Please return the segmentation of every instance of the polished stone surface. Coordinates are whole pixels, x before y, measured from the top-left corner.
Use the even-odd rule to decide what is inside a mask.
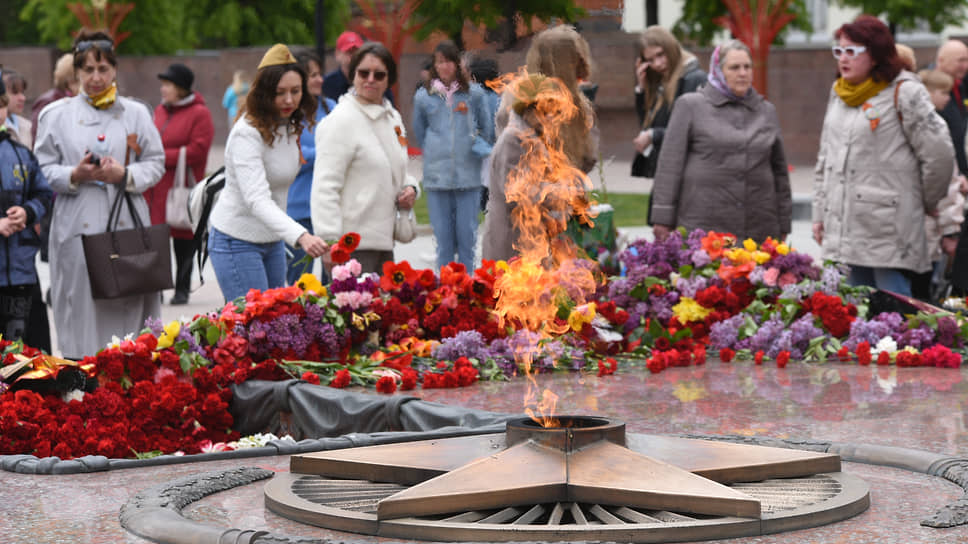
[[[608,416],[626,421],[629,432],[664,434],[734,434],[890,445],[968,457],[968,432],[964,423],[968,397],[968,370],[879,367],[862,367],[840,364],[792,364],[785,369],[741,363],[716,362],[700,367],[669,369],[655,376],[640,368],[624,367],[614,376],[559,374],[539,377],[539,385],[553,390],[559,397],[558,412]],[[30,476],[0,472],[0,503],[6,507],[0,522],[0,542],[84,543],[146,542],[119,527],[118,509],[133,493],[180,476],[241,465],[288,471],[288,456],[199,463],[71,476]],[[960,488],[942,479],[889,467],[844,463],[844,470],[865,479],[871,486],[871,509],[851,520],[823,527],[777,535],[731,540],[737,543],[776,543],[903,542],[962,543],[968,541],[968,527],[933,529],[919,526],[920,521],[963,494]],[[379,540],[303,526],[275,515],[263,508],[262,482],[207,497],[185,509],[186,516],[208,524],[359,542]],[[426,400],[510,413],[521,413],[527,381],[519,378],[508,382],[491,382],[464,389],[417,391]]]

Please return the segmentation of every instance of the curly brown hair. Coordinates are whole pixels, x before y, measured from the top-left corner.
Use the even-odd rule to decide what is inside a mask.
[[[270,146],[274,143],[277,129],[285,124],[289,134],[299,134],[304,126],[312,127],[315,123],[316,100],[308,91],[306,73],[299,64],[269,65],[258,71],[239,116],[244,115],[259,132],[264,142]],[[301,99],[297,108],[288,119],[281,119],[275,105],[275,99],[278,85],[283,75],[291,71],[298,73],[301,79]]]

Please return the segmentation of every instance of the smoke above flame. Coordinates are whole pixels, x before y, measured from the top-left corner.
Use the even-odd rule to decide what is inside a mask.
[[[542,426],[557,426],[555,415],[557,396],[546,388],[538,400],[533,362],[543,339],[566,332],[569,324],[556,316],[563,301],[568,301],[580,306],[595,291],[601,280],[596,262],[578,258],[576,246],[565,234],[570,217],[591,226],[588,195],[593,186],[587,176],[571,162],[565,151],[562,128],[574,122],[580,111],[574,97],[560,80],[540,74],[529,74],[523,67],[518,73],[505,75],[499,82],[488,82],[494,90],[510,93],[512,110],[527,122],[528,127],[519,133],[523,153],[516,168],[511,170],[505,185],[506,200],[512,208],[510,215],[516,238],[513,246],[520,256],[508,262],[508,269],[495,283],[496,311],[502,322],[531,331],[527,347],[516,352],[515,357],[529,379],[529,390],[525,399],[526,413]]]

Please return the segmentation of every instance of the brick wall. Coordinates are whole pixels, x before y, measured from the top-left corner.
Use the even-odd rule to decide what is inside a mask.
[[[827,48],[813,49],[776,49],[770,55],[769,96],[778,109],[788,159],[793,165],[809,165],[814,162],[829,88],[835,76],[835,62]],[[594,60],[593,81],[599,85],[597,96],[602,137],[602,156],[629,160],[633,154],[630,142],[638,130],[633,104],[632,64],[636,51],[636,35],[618,31],[586,33]],[[260,47],[198,52],[190,56],[170,56],[120,57],[119,84],[123,94],[138,97],[154,106],[159,99],[157,75],[173,62],[183,62],[197,74],[195,88],[204,95],[213,113],[217,143],[223,142],[229,130],[226,115],[220,104],[223,93],[235,69],[254,69],[266,49]],[[28,103],[50,86],[52,65],[58,53],[48,48],[0,48],[0,57],[4,65],[24,73],[28,80]],[[409,53],[401,59],[397,106],[408,123],[412,112],[412,94],[425,53]],[[512,50],[501,52],[490,50],[483,53],[497,59],[502,70],[513,71],[524,63],[527,39]],[[916,52],[920,62],[927,65],[935,53],[933,48],[917,48]],[[708,63],[709,49],[694,50],[704,68]],[[331,57],[326,60],[329,70],[336,66]]]

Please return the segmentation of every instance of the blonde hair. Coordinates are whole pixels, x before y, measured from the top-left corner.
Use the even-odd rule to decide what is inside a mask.
[[[578,115],[560,130],[564,144],[563,149],[574,165],[579,168],[590,159],[595,157],[594,141],[589,135],[594,122],[594,112],[589,101],[578,88],[579,80],[589,79],[591,72],[590,49],[586,40],[572,27],[565,25],[560,25],[543,31],[534,38],[526,56],[527,71],[531,74],[540,74],[558,79],[570,93],[574,103],[578,108]]]
[[[57,60],[54,67],[53,76],[54,86],[58,89],[63,90],[67,90],[76,79],[74,68],[74,63],[73,54],[67,52]]]
[[[916,71],[917,63],[915,54],[912,48],[904,44],[896,43],[895,47],[898,55],[903,62],[905,69],[912,72]]]
[[[926,88],[930,91],[935,90],[937,91],[950,92],[954,85],[954,80],[949,74],[937,69],[921,70],[918,74]]]
[[[686,63],[694,58],[691,54],[683,50],[678,40],[666,29],[656,24],[647,28],[643,33],[640,40],[640,50],[644,52],[645,48],[659,46],[663,51],[667,60],[667,69],[663,75],[653,71],[646,71],[646,86],[644,90],[644,102],[648,110],[644,119],[643,128],[648,127],[662,107],[666,105],[671,107],[675,100],[678,84],[678,80],[682,77]]]
[[[248,89],[248,83],[246,80],[246,74],[244,70],[236,70],[233,74],[232,84],[231,85],[236,95],[241,95],[246,93]]]

